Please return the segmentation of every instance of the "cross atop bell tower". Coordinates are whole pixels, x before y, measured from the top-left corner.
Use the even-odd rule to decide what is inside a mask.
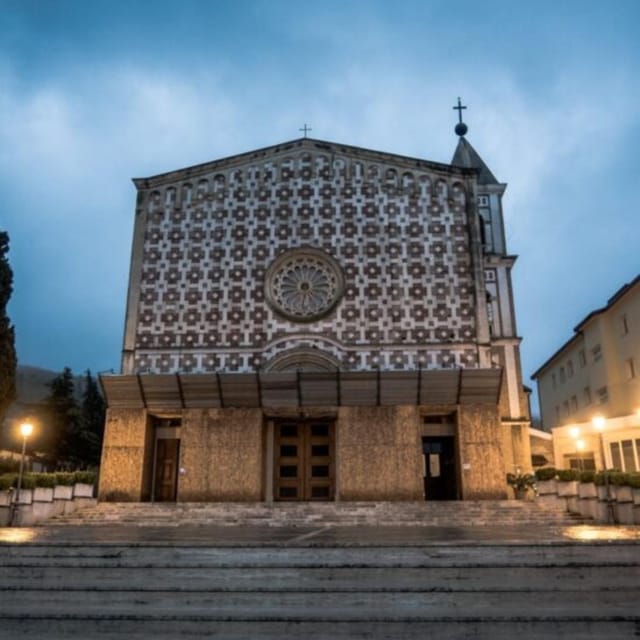
[[[467,109],[467,106],[463,106],[461,102],[461,98],[459,96],[457,102],[457,106],[454,106],[453,109],[458,111],[458,115],[459,121],[455,128],[455,133],[460,136],[463,136],[467,133],[468,129],[467,125],[463,122],[462,117],[462,110]]]

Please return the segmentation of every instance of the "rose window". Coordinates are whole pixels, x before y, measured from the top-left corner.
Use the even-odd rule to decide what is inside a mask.
[[[309,321],[319,318],[328,313],[335,305],[341,296],[343,288],[343,280],[339,265],[326,253],[313,249],[302,249],[287,252],[278,257],[268,271],[266,281],[266,298],[275,310],[292,320]]]

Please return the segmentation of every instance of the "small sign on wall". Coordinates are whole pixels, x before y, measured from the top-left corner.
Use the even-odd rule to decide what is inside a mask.
[[[430,473],[431,477],[440,477],[441,473],[440,464],[440,458],[439,454],[430,453],[429,456],[429,465]]]

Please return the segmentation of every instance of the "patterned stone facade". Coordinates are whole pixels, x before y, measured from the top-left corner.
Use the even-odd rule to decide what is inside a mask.
[[[123,372],[241,372],[273,368],[284,359],[294,368],[296,352],[317,353],[330,366],[347,370],[439,368],[487,366],[488,321],[481,248],[476,213],[475,175],[472,170],[305,139],[137,182],[136,227],[123,362]],[[307,248],[322,252],[338,264],[345,282],[339,298],[326,314],[311,321],[292,320],[265,299],[265,280],[271,266],[284,252]]]

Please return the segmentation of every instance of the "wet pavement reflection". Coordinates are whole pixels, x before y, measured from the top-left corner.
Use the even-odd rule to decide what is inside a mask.
[[[175,546],[239,547],[372,547],[448,545],[527,545],[568,544],[640,543],[640,526],[612,526],[582,525],[558,527],[535,527],[527,526],[493,527],[489,526],[467,527],[352,526],[326,527],[211,526],[196,526],[187,524],[175,527],[124,525],[91,526],[44,526],[25,528],[0,528],[0,545],[41,544],[65,545],[100,544],[104,545],[115,544]]]

